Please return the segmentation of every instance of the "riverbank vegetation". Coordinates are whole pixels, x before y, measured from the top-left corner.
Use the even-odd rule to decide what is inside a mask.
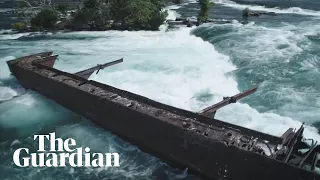
[[[209,14],[210,7],[214,4],[209,1],[211,0],[197,0],[198,4],[199,2],[200,10],[198,16],[198,18],[197,19],[199,24],[206,22],[207,22]]]
[[[74,0],[68,3],[58,4],[52,3],[52,0],[29,0],[28,7],[16,7],[15,12],[18,16],[20,21],[12,24],[12,28],[20,32],[49,31],[67,30],[68,31],[95,31],[118,30],[150,30],[154,31],[159,29],[160,25],[164,23],[169,13],[163,8],[170,3],[179,4],[184,3],[184,0],[102,0]],[[208,22],[212,22],[208,19],[210,7],[214,4],[209,0],[197,0],[200,8],[198,15],[197,20],[191,20],[188,18],[183,19],[183,23],[190,27],[194,25],[199,25]]]
[[[75,1],[71,4],[63,4],[55,5],[49,0],[41,0],[42,4],[30,12],[30,7],[28,10],[24,9],[16,8],[16,12],[19,13],[21,22],[18,22],[12,25],[12,28],[20,31],[43,31],[66,30],[76,31],[85,30],[103,31],[108,30],[158,30],[161,24],[163,24],[167,17],[168,13],[164,8],[166,4],[166,0],[86,0],[81,0]]]

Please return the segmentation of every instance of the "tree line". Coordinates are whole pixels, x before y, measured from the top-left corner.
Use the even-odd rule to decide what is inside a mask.
[[[20,9],[18,6],[15,11],[20,16],[22,21],[17,23],[13,24],[12,28],[21,31],[41,31],[64,30],[74,30],[72,31],[87,30],[101,31],[110,30],[158,30],[161,24],[163,24],[168,14],[167,10],[163,10],[168,1],[176,3],[182,3],[184,0],[74,0],[70,3],[56,5],[50,0],[30,0],[32,4],[37,4],[37,8],[33,8],[33,10]],[[197,0],[201,9],[198,15],[198,20],[199,24],[207,21],[208,17],[208,12],[211,5],[210,0]]]
[[[49,4],[44,4],[38,9],[36,14],[31,14],[30,16],[26,16],[26,10],[17,10],[21,15],[23,22],[16,23],[13,25],[13,29],[22,30],[27,28],[31,31],[56,30],[66,29],[73,30],[108,30],[112,29],[121,30],[158,30],[160,25],[164,23],[168,14],[167,10],[162,10],[165,6],[165,0],[83,0],[85,1],[77,0],[70,4],[52,5],[51,0]]]

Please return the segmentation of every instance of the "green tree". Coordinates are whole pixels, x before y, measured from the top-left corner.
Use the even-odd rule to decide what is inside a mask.
[[[125,8],[129,2],[130,1],[124,0],[110,0],[109,2],[110,6],[110,10],[111,16],[114,21],[114,24],[119,22],[124,24],[125,18],[127,15],[125,9]]]
[[[211,5],[210,0],[197,0],[197,3],[198,1],[200,7],[200,11],[198,15],[198,22],[201,23],[206,22],[208,19],[208,15]]]
[[[110,0],[111,15],[115,23],[121,23],[122,28],[126,29],[129,27],[137,29],[157,30],[159,27],[165,20],[168,15],[166,11],[161,11],[165,4],[163,0],[129,0],[131,1],[123,0]]]
[[[109,3],[106,3],[105,0],[87,0],[83,2],[83,7],[77,11],[74,15],[71,25],[70,25],[72,29],[77,30],[89,29],[94,30],[106,30],[111,27],[110,26],[109,21],[111,17],[110,16],[110,10]]]
[[[64,15],[67,15],[68,9],[69,11],[69,6],[67,5],[60,4],[55,7],[56,10]]]
[[[100,2],[99,0],[85,0],[83,4],[84,8],[89,9],[93,9],[99,6]]]
[[[44,9],[40,11],[35,17],[31,19],[31,25],[33,28],[40,29],[53,29],[55,24],[56,24],[58,20],[58,16],[56,12],[54,10],[48,9]]]
[[[152,9],[154,5],[150,2],[152,1],[144,0],[132,0],[127,3],[123,10],[124,10],[125,15],[124,20],[125,25],[130,26],[135,26],[133,27],[140,26],[146,26],[148,22],[151,18],[153,9]]]
[[[152,18],[148,21],[149,27],[150,25],[150,30],[158,30],[160,26],[161,25],[162,25],[168,15],[168,11],[166,9],[165,11],[153,12]]]
[[[36,0],[34,1],[45,2],[43,6],[40,6],[42,10],[38,13],[32,16],[30,23],[33,29],[38,30],[49,29],[51,30],[56,28],[61,29],[65,28],[75,30],[107,30],[112,28],[119,29],[128,30],[132,29],[137,30],[158,30],[160,25],[165,21],[168,14],[168,12],[163,10],[166,4],[164,3],[169,0],[74,0],[72,7],[77,7],[71,14],[71,16],[68,15],[69,6],[63,5],[51,6],[51,0]],[[56,21],[60,21],[59,25]],[[112,21],[114,25],[111,25]]]
[[[172,0],[174,4],[175,3],[176,4],[180,4],[184,3],[184,0]]]
[[[16,22],[18,23],[15,23],[11,25],[12,29],[19,31],[23,31],[26,30],[26,26],[25,23],[21,22]]]
[[[158,11],[159,9],[159,11],[165,7],[166,7],[166,1],[164,0],[151,0],[151,4],[152,2],[153,6],[154,4],[157,9]]]

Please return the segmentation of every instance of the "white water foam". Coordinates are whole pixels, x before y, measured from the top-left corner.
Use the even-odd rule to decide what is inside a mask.
[[[162,165],[162,162],[156,158],[140,151],[136,146],[133,146],[115,137],[111,134],[103,129],[92,125],[91,123],[87,123],[83,121],[81,123],[77,124],[63,126],[56,129],[56,135],[62,138],[69,138],[71,137],[75,139],[78,147],[90,147],[90,153],[99,152],[117,152],[121,153],[120,166],[119,168],[110,168],[106,167],[92,168],[86,168],[85,171],[86,174],[96,174],[98,177],[98,174],[103,173],[104,175],[117,176],[121,175],[127,178],[134,179],[139,179],[142,177],[150,177],[157,168]],[[138,162],[144,162],[142,164]],[[84,137],[84,133],[86,136]]]
[[[266,61],[270,62],[271,57],[285,59],[289,60],[293,56],[303,51],[303,49],[298,44],[306,40],[305,34],[311,33],[309,31],[315,29],[315,25],[313,28],[307,28],[302,32],[293,32],[297,30],[297,28],[290,25],[285,25],[281,28],[273,28],[260,26],[255,24],[254,22],[244,25],[238,22],[233,22],[235,23],[224,25],[216,25],[221,27],[226,26],[234,26],[231,28],[237,29],[237,34],[242,34],[242,41],[230,39],[220,43],[228,43],[232,42],[238,44],[229,51],[237,50],[240,54],[237,56],[248,57],[252,57],[252,60],[257,61]],[[215,27],[209,26],[209,29]]]
[[[168,11],[168,15],[167,20],[175,20],[176,18],[181,16],[180,14],[175,11],[172,10],[177,9],[181,8],[180,7],[180,6],[173,5],[171,6],[166,7],[168,8],[164,8]]]
[[[320,29],[320,25],[314,25],[309,22],[301,22],[299,26],[293,24],[283,23],[281,27],[265,27],[254,24],[255,23],[243,25],[239,23],[218,25],[203,27],[201,31],[208,32],[219,29],[233,29],[235,30],[223,36],[228,37],[233,37],[216,42],[214,39],[222,39],[218,36],[213,36],[212,43],[214,40],[216,46],[223,50],[224,54],[231,54],[237,64],[246,64],[249,66],[239,65],[244,68],[239,70],[240,74],[239,78],[247,77],[250,79],[260,79],[262,76],[265,80],[260,86],[261,90],[254,94],[262,98],[267,102],[266,106],[269,107],[268,101],[274,101],[275,108],[271,111],[281,114],[283,116],[287,116],[304,123],[311,124],[319,120],[319,106],[316,105],[317,93],[316,86],[313,88],[297,88],[296,81],[289,78],[295,79],[301,72],[303,68],[310,73],[310,78],[315,78],[319,72],[317,66],[318,55],[309,54],[308,51],[314,51],[314,44],[305,36],[311,34],[316,34]],[[301,64],[301,70],[288,67],[296,66],[297,58],[302,59],[297,62]],[[271,96],[276,98],[272,100],[268,99]],[[305,58],[300,57],[305,53]],[[266,91],[266,89],[272,89],[272,91]],[[264,107],[265,103],[259,106]],[[305,103],[305,107],[300,105]],[[262,71],[256,70],[261,69]]]
[[[0,126],[3,128],[12,130],[12,136],[23,136],[33,134],[45,127],[53,127],[57,124],[62,122],[66,123],[72,121],[75,116],[67,110],[62,108],[51,101],[33,92],[28,92],[15,98],[0,104]]]
[[[8,56],[6,57],[0,58],[0,80],[6,78],[10,76],[10,72],[8,67],[6,63],[6,61],[8,61],[16,58],[13,56]]]
[[[0,13],[5,13],[6,12],[13,11],[13,9],[3,8],[1,8],[0,11]]]
[[[281,9],[277,7],[273,8],[269,8],[264,6],[255,5],[251,5],[239,4],[235,2],[227,0],[212,0],[214,3],[233,8],[242,10],[246,8],[248,8],[255,11],[261,11],[272,12],[280,14],[296,14],[312,16],[320,16],[320,11],[316,11],[307,9],[303,9],[299,7],[293,7]]]
[[[229,61],[227,56],[218,53],[211,44],[205,42],[198,38],[189,35],[190,30],[184,27],[178,31],[170,32],[165,34],[161,33],[153,33],[129,32],[121,37],[112,38],[107,42],[100,44],[99,48],[112,46],[116,49],[123,49],[120,53],[129,52],[125,58],[125,64],[110,71],[106,72],[102,72],[98,75],[94,75],[92,79],[113,85],[151,98],[162,102],[193,111],[197,111],[222,99],[222,97],[238,93],[237,84],[233,79],[225,77],[225,73],[236,69]],[[274,135],[280,135],[285,132],[287,128],[291,127],[298,128],[302,123],[289,117],[282,117],[276,114],[270,113],[260,113],[246,104],[239,103],[223,109],[217,113],[217,117],[225,121],[251,128]],[[205,103],[195,100],[194,95],[204,91],[215,96],[211,101]],[[315,138],[319,141],[320,137],[316,129],[312,127],[306,127],[305,136]],[[274,40],[278,43],[280,42],[292,44],[293,50],[299,53],[300,49],[286,39],[284,39],[279,36],[279,40]],[[135,44],[135,47],[129,46],[122,46],[118,41],[128,44]],[[293,36],[288,30],[288,37]],[[130,40],[130,37],[136,37]],[[281,55],[286,55],[287,53]]]
[[[221,100],[223,96],[229,96],[238,93],[237,83],[233,78],[225,76],[225,73],[235,70],[235,66],[230,62],[228,56],[218,53],[210,43],[204,41],[200,38],[190,35],[191,28],[182,28],[178,30],[166,32],[165,31],[153,32],[142,31],[138,32],[119,31],[67,33],[66,36],[80,35],[98,38],[90,41],[90,46],[88,46],[88,41],[79,41],[75,40],[67,43],[60,43],[57,39],[55,43],[49,42],[41,42],[41,45],[49,48],[58,53],[61,52],[60,61],[57,61],[56,68],[71,72],[75,72],[84,68],[111,60],[113,60],[124,57],[124,63],[101,71],[98,75],[94,74],[91,79],[106,83],[132,92],[146,96],[161,102],[185,109],[194,111],[198,111],[205,107]],[[280,135],[290,127],[298,128],[301,123],[288,117],[282,117],[276,114],[270,113],[260,113],[246,104],[237,103],[224,108],[217,113],[217,118],[229,122],[254,129],[271,134]],[[307,127],[305,134],[308,138],[314,138],[320,141],[320,137],[315,128]],[[204,102],[197,99],[195,95],[203,93],[214,95],[212,99]],[[71,56],[72,57],[63,54],[70,51],[76,53],[84,53],[87,55]]]
[[[0,35],[0,40],[12,40],[17,39],[21,37],[29,35],[31,33],[19,33],[17,34],[10,34]]]
[[[222,97],[238,93],[237,82],[224,74],[236,68],[229,62],[228,56],[218,53],[212,45],[190,34],[190,29],[184,27],[179,30],[165,33],[165,31],[155,32],[119,32],[115,31],[103,32],[84,32],[63,34],[63,36],[80,36],[96,37],[97,39],[84,41],[72,40],[68,41],[52,40],[37,42],[36,46],[46,47],[61,55],[55,67],[69,72],[81,70],[90,66],[124,57],[123,63],[100,71],[98,75],[94,74],[91,78],[121,88],[141,94],[156,100],[182,108],[197,111],[222,99]],[[63,121],[66,114],[60,114],[61,109],[47,103],[43,103],[44,99],[32,95],[26,94],[12,101],[0,106],[0,124],[4,126],[15,127],[31,133],[33,129],[40,128],[51,123],[55,120]],[[281,135],[288,127],[299,127],[301,123],[295,120],[272,113],[260,113],[246,104],[238,103],[223,108],[217,115],[219,119],[272,134]],[[74,124],[56,128],[56,132],[58,136],[65,138],[74,137],[81,146],[88,146],[94,150],[102,152],[110,150],[125,149],[124,153],[139,151],[134,146],[126,147],[121,143],[116,143],[109,134],[100,128],[88,126],[87,124]],[[154,157],[140,153],[135,153],[131,156],[121,155],[121,161],[128,165],[120,168],[99,168],[93,169],[85,168],[81,174],[94,174],[98,177],[102,176],[101,172],[110,173],[110,177],[116,175],[122,175],[126,178],[136,179],[150,177],[159,165]],[[319,136],[314,128],[307,127],[304,135],[320,140]],[[204,102],[197,99],[198,94],[213,94],[213,98]],[[73,179],[80,177],[75,168],[66,169]],[[35,179],[41,170],[33,170],[28,176],[29,179]],[[284,39],[279,36],[274,39],[276,41],[280,40],[286,43],[291,34],[289,32]],[[67,51],[81,54],[79,55],[67,55]],[[176,15],[169,11],[172,19]],[[0,65],[5,65],[4,61],[0,61]],[[10,72],[6,72],[3,76],[8,76]],[[29,47],[33,50],[40,47]],[[299,50],[293,45],[293,50]],[[31,130],[25,130],[27,125]],[[51,180],[52,176],[46,178]],[[185,171],[181,178],[185,176]],[[143,162],[142,166],[139,162]]]
[[[13,87],[6,85],[1,81],[4,79],[6,79],[10,77],[10,72],[8,67],[6,63],[6,61],[11,60],[16,58],[13,56],[6,56],[8,57],[0,58],[0,103],[4,101],[7,101],[25,92],[25,89],[18,85],[13,86]]]
[[[99,58],[95,57],[95,63],[100,63],[105,62],[101,57],[110,57],[106,59],[115,59],[120,57],[124,57],[124,63],[100,72],[98,75],[93,75],[91,79],[105,83],[143,95],[161,102],[185,109],[194,111],[198,111],[205,107],[221,100],[223,96],[228,96],[238,93],[237,84],[234,79],[226,77],[225,73],[236,69],[229,61],[228,57],[217,52],[212,45],[199,38],[190,35],[190,29],[186,28],[181,28],[180,30],[166,33],[160,32],[106,32],[106,34],[112,34],[108,40],[96,40],[86,49],[95,52],[99,52]],[[282,117],[276,114],[270,113],[260,113],[246,104],[238,103],[225,108],[218,112],[217,118],[236,124],[251,128],[274,135],[281,135],[290,127],[298,128],[301,124],[300,122],[287,117]],[[198,101],[195,97],[195,95],[202,92],[214,95],[213,99],[207,102]],[[307,126],[305,136],[320,139],[316,129]],[[68,68],[67,64],[60,67]]]
[[[9,29],[1,29],[0,32],[0,34],[4,34],[2,33],[8,34],[13,33],[13,30]]]
[[[9,100],[18,95],[18,93],[11,88],[7,87],[1,87],[0,85],[0,103],[1,101],[5,101]]]

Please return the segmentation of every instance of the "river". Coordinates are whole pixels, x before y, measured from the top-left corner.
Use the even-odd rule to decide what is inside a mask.
[[[29,33],[0,35],[0,173],[2,179],[48,179],[194,179],[200,178],[185,171],[170,167],[157,158],[141,151],[136,147],[93,124],[88,120],[71,112],[50,100],[32,91],[25,90],[10,73],[5,61],[27,54],[50,50],[60,55],[54,67],[69,72],[75,72],[95,65],[124,57],[124,62],[92,75],[91,79],[139,94],[164,103],[193,111],[198,111],[221,100],[225,96],[229,96],[254,86],[258,86],[258,91],[254,94],[238,103],[226,107],[218,111],[216,118],[228,122],[275,135],[281,135],[290,127],[299,128],[302,122],[306,122],[305,137],[320,140],[318,130],[320,126],[320,37],[320,2],[316,0],[277,1],[273,0],[247,0],[235,1],[219,0],[210,12],[210,18],[232,20],[232,24],[208,24],[193,28],[181,27],[168,30],[166,25],[162,26],[160,31],[154,32],[141,31],[137,32],[120,31],[94,32],[80,32],[30,35]],[[41,134],[55,132],[58,137],[76,139],[77,145],[91,148],[91,152],[106,152],[115,151],[120,153],[120,168],[113,168],[18,168],[12,163],[12,155],[16,146],[36,149],[38,144],[33,141],[33,134]],[[199,9],[195,1],[189,1],[182,6],[169,6],[169,19],[174,19],[179,16],[196,16]],[[260,10],[277,13],[277,16],[249,17],[243,25],[242,10],[247,7],[253,10]]]

